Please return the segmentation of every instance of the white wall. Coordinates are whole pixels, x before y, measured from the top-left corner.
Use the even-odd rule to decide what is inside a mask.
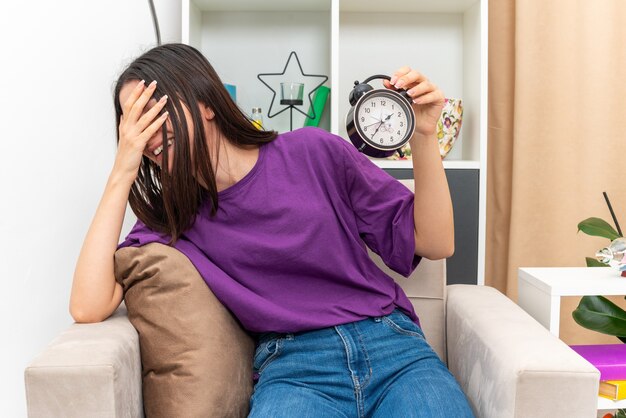
[[[81,245],[99,201],[115,157],[115,133],[112,88],[117,75],[132,58],[156,44],[148,0],[110,0],[97,2],[80,0],[0,1],[0,253],[0,278],[2,302],[0,306],[0,417],[26,417],[23,371],[28,363],[61,331],[73,322],[68,310],[72,276]],[[163,41],[180,41],[180,0],[155,0]],[[135,220],[129,208],[122,237],[126,235]]]

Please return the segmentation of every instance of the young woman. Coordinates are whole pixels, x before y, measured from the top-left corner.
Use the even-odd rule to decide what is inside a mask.
[[[120,304],[123,292],[113,275],[113,254],[120,247],[158,242],[174,246],[190,259],[214,293],[258,342],[254,360],[255,384],[250,413],[251,417],[472,417],[471,408],[455,380],[426,341],[410,301],[393,279],[377,268],[367,253],[366,244],[393,270],[408,277],[423,256],[432,259],[448,257],[453,253],[452,206],[434,132],[444,101],[443,94],[425,76],[407,67],[400,68],[385,86],[392,89],[406,89],[413,100],[417,126],[412,141],[415,195],[343,139],[317,128],[305,128],[283,134],[258,130],[233,102],[210,63],[194,48],[181,44],[168,44],[152,49],[135,60],[120,76],[114,93],[118,132],[118,152],[108,183],[78,259],[69,309],[77,323],[105,320]],[[127,200],[139,219],[124,242],[118,245]]]

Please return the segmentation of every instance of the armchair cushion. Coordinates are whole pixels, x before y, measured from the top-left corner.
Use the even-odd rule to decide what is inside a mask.
[[[252,361],[254,349],[254,341],[242,328],[236,319],[216,298],[188,258],[176,249],[160,243],[152,243],[139,247],[124,247],[115,252],[115,278],[122,285],[129,320],[138,332],[141,358],[144,413],[149,417],[245,417],[248,413],[253,384],[252,377]]]

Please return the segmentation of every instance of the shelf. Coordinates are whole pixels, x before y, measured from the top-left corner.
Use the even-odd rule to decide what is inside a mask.
[[[463,122],[459,137],[449,156],[453,160],[480,161],[482,153],[481,144],[486,141],[486,133],[481,126],[487,92],[480,87],[484,77],[483,60],[483,38],[484,25],[480,1],[448,1],[444,3],[451,7],[437,8],[438,1],[417,1],[367,2],[342,0],[339,4],[338,45],[339,69],[335,85],[338,95],[338,103],[334,108],[338,134],[347,137],[344,119],[350,107],[347,98],[356,80],[360,81],[373,74],[389,73],[402,66],[409,65],[428,76],[443,92],[447,98],[462,98],[464,107]],[[370,84],[375,88],[383,88],[381,80],[375,80]]]
[[[244,11],[248,12],[253,11],[264,11],[287,12],[291,11],[298,12],[323,11],[329,11],[331,6],[331,0],[300,0],[296,1],[290,0],[274,0],[270,1],[254,0],[191,0],[197,8],[203,11],[216,11],[239,12]]]
[[[357,11],[371,13],[392,12],[415,13],[463,13],[475,4],[478,0],[396,0],[392,2],[381,2],[377,0],[340,0],[340,11],[345,12]],[[248,0],[191,0],[199,9],[207,11],[326,11],[331,9],[331,0],[274,0],[270,1]]]
[[[396,12],[407,13],[463,13],[476,4],[478,0],[398,0],[391,2],[384,2],[377,0],[340,0],[340,11],[347,11],[349,12],[356,11],[372,13]]]
[[[386,169],[412,169],[412,159],[404,160],[394,160],[378,159],[370,158],[374,163],[381,168]],[[464,160],[443,160],[444,169],[480,169],[480,164],[478,161]]]
[[[601,410],[608,410],[615,409],[626,408],[626,400],[614,401],[611,400],[606,398],[600,397],[598,397],[598,409]]]
[[[269,119],[272,93],[256,76],[261,73],[281,73],[292,51],[296,51],[303,71],[308,74],[330,75],[330,55],[327,50],[330,43],[330,18],[329,3],[319,11],[309,11],[310,7],[297,6],[291,2],[234,2],[230,8],[223,1],[190,1],[188,42],[204,54],[220,76],[223,82],[235,85],[237,89],[237,105],[250,116],[253,106],[262,108],[264,127],[281,132],[289,131],[290,123],[289,110]],[[304,104],[298,108],[307,113],[309,109],[308,95],[319,82],[319,78],[308,78],[301,75],[296,60],[292,57],[284,77],[268,77],[264,80],[278,93],[270,111],[274,114],[285,108],[280,102],[280,81],[304,82]],[[303,114],[293,111],[293,127],[303,127],[305,119]],[[330,130],[329,118],[322,117],[322,128]],[[249,9],[263,7],[263,12]],[[319,2],[305,2],[310,5],[324,3]],[[293,7],[281,9],[286,3]]]
[[[415,13],[463,13],[475,4],[478,0],[396,0],[392,2],[381,2],[377,0],[340,0],[340,11],[358,11],[371,13],[392,12]],[[270,1],[250,0],[192,0],[199,9],[207,11],[312,11],[326,11],[331,9],[331,0],[274,0]]]

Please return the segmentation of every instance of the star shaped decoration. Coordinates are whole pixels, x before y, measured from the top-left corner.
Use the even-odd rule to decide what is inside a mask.
[[[280,114],[289,109],[295,109],[306,117],[313,119],[315,118],[315,111],[313,107],[312,97],[313,93],[327,81],[329,77],[322,75],[308,74],[304,73],[298,57],[295,51],[291,51],[287,61],[281,73],[266,73],[258,74],[257,77],[260,81],[272,91],[272,98],[267,117],[272,118]],[[276,90],[269,85],[263,78],[281,77],[285,75],[293,56],[295,59],[299,68],[301,78],[312,78],[323,79],[316,87],[309,92],[308,96],[310,108],[313,112],[313,115],[309,115],[305,113],[292,104],[286,106],[281,110],[276,113],[272,114],[272,110],[276,95]]]

